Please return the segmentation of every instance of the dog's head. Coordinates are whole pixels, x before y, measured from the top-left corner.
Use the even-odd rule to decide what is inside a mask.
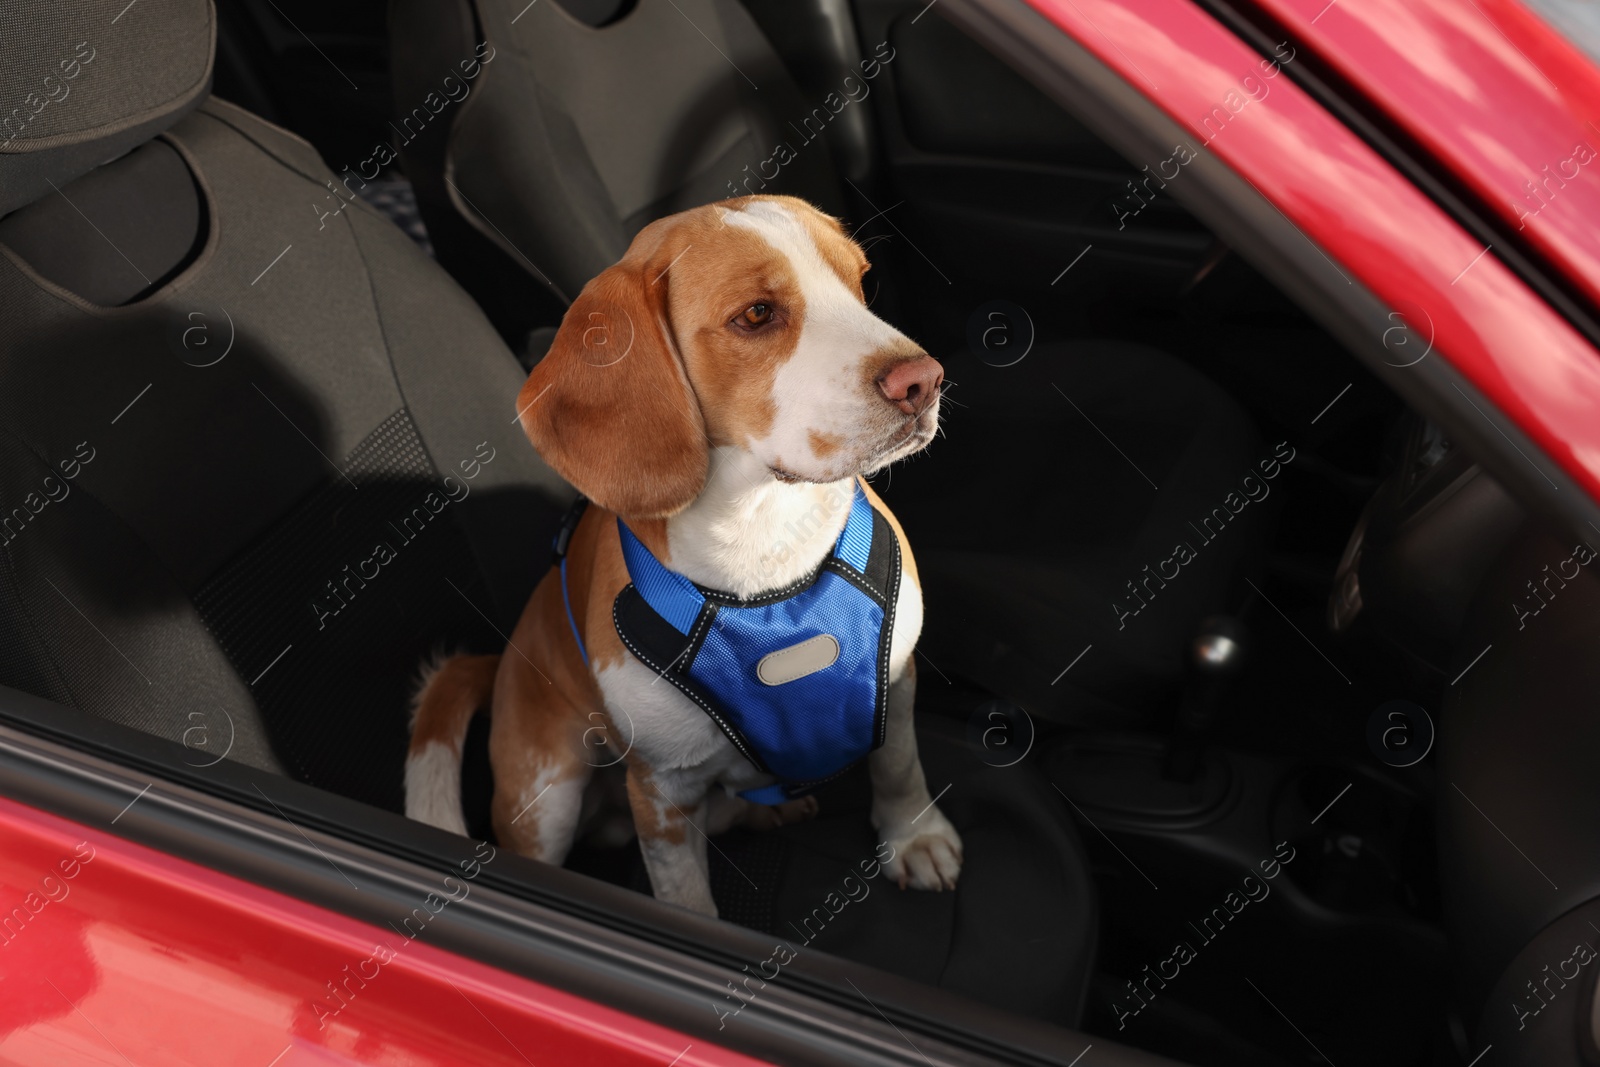
[[[599,506],[630,517],[662,517],[687,507],[706,485],[710,448],[728,446],[747,451],[782,481],[827,482],[877,470],[926,446],[936,431],[943,369],[924,350],[866,308],[861,282],[868,260],[836,220],[794,197],[760,196],[724,201],[658,220],[640,232],[621,261],[592,280],[569,309],[550,351],[531,373],[517,400],[523,426],[541,457]]]

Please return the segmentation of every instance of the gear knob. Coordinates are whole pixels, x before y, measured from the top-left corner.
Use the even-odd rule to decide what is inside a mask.
[[[1245,661],[1247,640],[1244,628],[1241,623],[1229,616],[1212,616],[1203,621],[1191,646],[1191,664],[1199,674],[1216,678],[1231,676],[1239,671]]]
[[[1202,769],[1201,750],[1211,731],[1231,678],[1239,674],[1246,660],[1247,634],[1242,624],[1232,617],[1218,615],[1202,621],[1190,646],[1190,676],[1177,714],[1176,731],[1164,770],[1164,777],[1181,782],[1194,782]]]

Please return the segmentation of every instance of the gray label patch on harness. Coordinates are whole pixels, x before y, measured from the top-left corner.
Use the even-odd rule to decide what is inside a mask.
[[[820,634],[794,645],[768,654],[759,661],[756,670],[758,679],[769,687],[787,683],[820,671],[832,665],[839,658],[840,648],[838,640],[830,634]]]

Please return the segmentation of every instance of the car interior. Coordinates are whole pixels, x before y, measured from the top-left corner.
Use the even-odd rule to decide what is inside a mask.
[[[873,892],[829,914],[816,908],[874,847],[864,767],[822,787],[815,821],[715,839],[711,881],[728,939],[741,927],[1022,1017],[1202,1065],[1465,1064],[1473,1032],[1522,986],[1509,969],[1568,907],[1518,858],[1493,823],[1518,825],[1518,845],[1579,867],[1589,815],[1547,806],[1584,796],[1582,677],[1593,671],[1594,553],[1469,456],[1450,429],[1412,409],[1262,272],[1063,107],[921,0],[218,0],[143,0],[124,33],[100,2],[56,14],[57,31],[0,42],[7,91],[74,63],[79,71],[31,122],[38,150],[0,155],[0,503],[0,684],[183,747],[192,766],[240,765],[389,813],[367,836],[426,849],[439,833],[400,820],[410,701],[422,662],[440,649],[498,652],[550,560],[548,545],[576,493],[541,462],[512,418],[518,386],[549,345],[568,301],[650,221],[694,205],[759,191],[801,196],[838,216],[870,255],[869,305],[944,363],[948,404],[939,441],[873,481],[915,545],[927,610],[917,657],[919,742],[930,785],[968,847],[957,893]],[[636,844],[597,834],[581,843],[544,899],[587,907],[633,894],[648,937],[649,885]],[[474,837],[491,838],[485,714],[470,733],[463,801]],[[1426,359],[1427,335],[1410,322],[1396,361]]]

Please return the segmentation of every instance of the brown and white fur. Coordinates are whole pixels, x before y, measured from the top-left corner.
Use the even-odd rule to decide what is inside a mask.
[[[759,196],[724,201],[659,220],[640,232],[622,260],[590,282],[570,308],[550,351],[531,373],[517,400],[523,428],[542,457],[593,502],[570,540],[567,558],[571,610],[590,657],[585,666],[567,620],[558,570],[538,585],[503,655],[451,657],[428,676],[418,697],[406,773],[407,815],[463,834],[459,759],[468,721],[479,706],[492,706],[493,828],[502,845],[559,865],[573,842],[595,766],[598,737],[626,750],[626,791],[655,896],[715,916],[708,880],[707,833],[810,815],[811,801],[763,810],[733,794],[772,782],[741,755],[705,713],[626,650],[613,629],[612,603],[628,581],[614,518],[619,515],[663,564],[705,586],[745,596],[784,586],[811,572],[831,549],[846,519],[851,483],[925,447],[936,432],[942,369],[922,348],[867,310],[861,286],[867,257],[835,219],[794,198]],[[914,647],[921,630],[922,602],[913,555],[898,522],[888,517],[899,542],[903,572],[891,645],[886,742],[869,756],[873,826],[894,855],[885,870],[904,888],[954,889],[962,860],[961,838],[930,798],[913,733]],[[887,518],[890,513],[868,486],[867,495]]]

